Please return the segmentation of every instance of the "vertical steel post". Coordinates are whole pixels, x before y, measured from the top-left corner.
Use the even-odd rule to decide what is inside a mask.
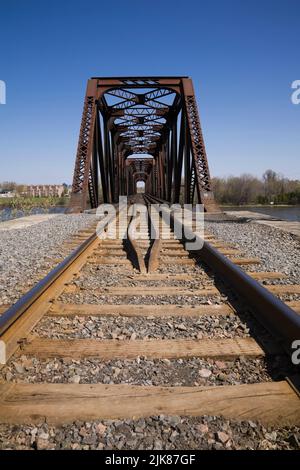
[[[97,84],[97,80],[92,79],[88,81],[84,105],[79,138],[74,171],[71,197],[70,200],[70,210],[76,212],[82,211],[86,208],[89,179],[90,175],[91,157],[93,143],[96,112]]]

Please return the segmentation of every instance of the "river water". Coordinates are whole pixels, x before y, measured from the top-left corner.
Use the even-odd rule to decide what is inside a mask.
[[[60,206],[56,207],[47,208],[35,207],[28,211],[20,210],[13,209],[9,207],[4,208],[0,208],[0,222],[31,215],[38,214],[59,213],[63,213],[66,211],[66,207]]]
[[[293,221],[300,221],[300,206],[233,206],[221,206],[222,210],[227,211],[247,211],[258,212],[264,214],[269,215],[275,218],[284,220]],[[66,207],[53,207],[48,209],[36,207],[29,211],[25,211],[12,209],[7,207],[7,208],[0,209],[0,222],[12,219],[35,214],[58,213],[63,213],[66,211]]]
[[[247,211],[256,212],[268,215],[273,217],[279,219],[290,221],[300,221],[300,206],[221,206],[222,210],[229,211]]]

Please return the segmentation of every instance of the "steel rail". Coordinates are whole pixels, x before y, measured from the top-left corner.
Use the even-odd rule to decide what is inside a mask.
[[[296,340],[300,340],[300,316],[287,305],[244,271],[216,249],[212,245],[196,236],[203,243],[203,247],[195,252],[196,257],[202,260],[226,282],[231,284],[236,292],[246,301],[257,320],[270,332],[290,356],[294,352],[293,343]],[[195,236],[190,228],[185,226],[184,231],[186,238],[181,241],[191,241]],[[149,195],[145,195],[146,201],[151,202],[169,204],[164,201]],[[170,213],[170,219],[174,224],[174,217]],[[162,212],[167,211],[163,207]]]

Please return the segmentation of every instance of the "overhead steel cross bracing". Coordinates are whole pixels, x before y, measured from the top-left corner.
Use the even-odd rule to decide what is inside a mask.
[[[92,208],[96,207],[102,202],[117,202],[119,195],[133,195],[136,191],[137,181],[144,181],[147,193],[170,202],[192,203],[196,202],[203,203],[206,211],[211,212],[218,211],[218,207],[214,201],[208,164],[192,80],[187,77],[127,77],[111,78],[93,77],[88,81],[83,111],[75,165],[70,206],[71,211],[81,211],[86,208],[89,200]]]

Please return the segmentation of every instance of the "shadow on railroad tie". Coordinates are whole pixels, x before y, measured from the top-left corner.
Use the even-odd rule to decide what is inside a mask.
[[[129,239],[123,239],[123,245],[125,252],[126,250],[127,258],[131,263],[134,269],[139,270],[139,262],[137,256],[137,255],[130,242]]]

